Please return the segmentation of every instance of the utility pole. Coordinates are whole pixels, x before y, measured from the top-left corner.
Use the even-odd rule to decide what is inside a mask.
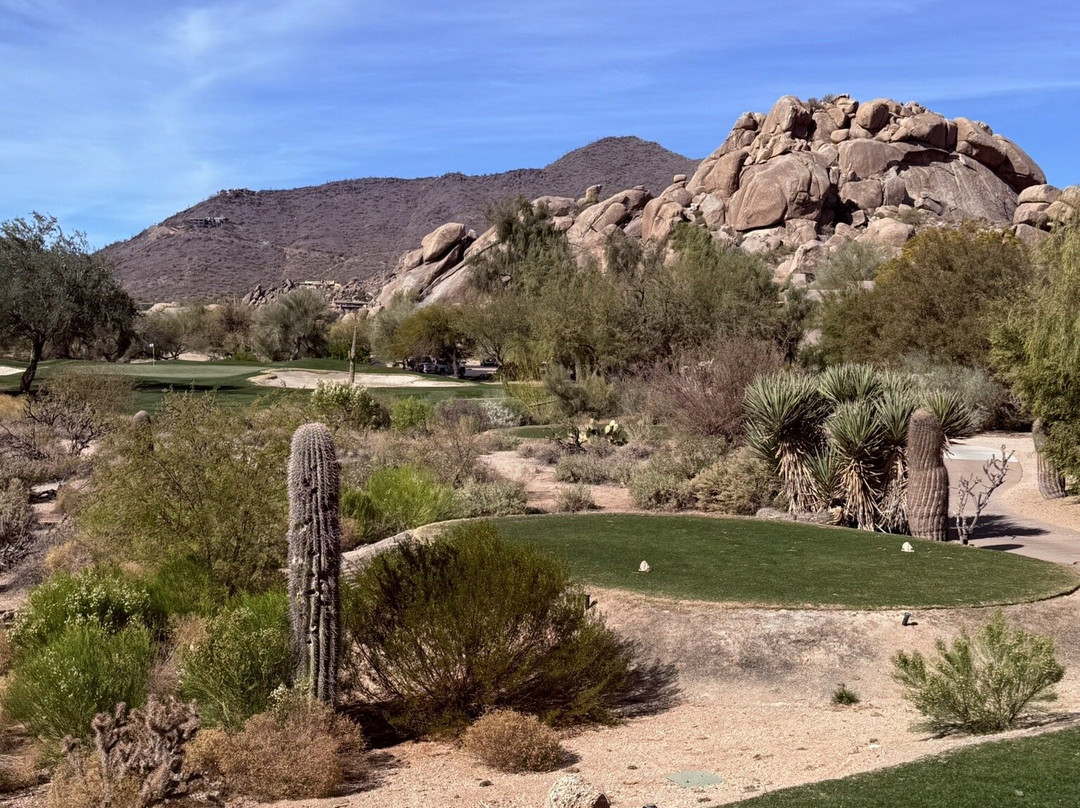
[[[354,321],[351,344],[349,355],[349,385],[353,386],[355,382],[355,368],[356,348],[358,325],[356,313],[353,314]]]

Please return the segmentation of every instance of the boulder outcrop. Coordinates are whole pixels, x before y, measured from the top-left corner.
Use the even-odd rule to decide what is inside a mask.
[[[740,115],[722,144],[700,163],[689,180],[684,173],[654,197],[641,186],[601,198],[599,186],[591,186],[577,201],[566,197],[539,197],[533,204],[544,203],[579,258],[603,262],[607,243],[618,233],[641,240],[647,245],[662,245],[679,222],[693,222],[708,229],[717,241],[753,252],[781,251],[791,255],[777,267],[776,279],[798,282],[813,278],[814,265],[850,240],[870,241],[892,255],[920,228],[979,220],[996,227],[1014,227],[1026,241],[1041,237],[1055,224],[1080,216],[1080,188],[1057,189],[1047,184],[1043,171],[1020,147],[981,122],[962,117],[950,120],[917,104],[878,98],[862,103],[845,95],[807,102],[790,95],[779,99],[768,113],[748,112]],[[457,224],[443,226],[425,238],[421,250],[406,252],[377,302],[384,304],[394,292],[412,290],[427,300],[449,300],[464,292],[469,280],[468,259],[496,243],[493,230],[476,238]]]

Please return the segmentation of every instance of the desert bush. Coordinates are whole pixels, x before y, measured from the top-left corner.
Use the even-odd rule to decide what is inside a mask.
[[[370,340],[371,324],[369,320],[356,314],[347,314],[332,324],[328,331],[328,353],[331,358],[348,361],[353,345],[354,330],[355,332],[355,359],[357,363],[365,363],[369,361],[371,353]]]
[[[406,432],[424,427],[432,413],[432,406],[412,396],[398,400],[393,406],[390,417],[391,427],[397,432]]]
[[[1001,611],[973,638],[964,630],[949,648],[941,638],[935,642],[936,655],[928,661],[920,652],[898,652],[894,659],[894,678],[905,688],[905,696],[925,717],[929,728],[941,732],[956,730],[977,733],[995,732],[1009,728],[1031,703],[1056,699],[1052,687],[1063,679],[1065,668],[1056,660],[1053,638],[1032,634],[1008,624]]]
[[[34,653],[18,660],[13,666],[10,683],[3,695],[3,706],[8,716],[20,722],[34,735],[50,743],[56,743],[68,735],[85,739],[89,738],[94,717],[121,702],[140,707],[146,698],[148,678],[155,652],[151,632],[143,626],[131,625],[112,633],[95,621],[67,626],[57,637]]]
[[[346,646],[352,648],[353,691],[358,698],[381,705],[386,718],[401,732],[420,734],[457,729],[494,707],[507,707],[537,715],[552,723],[607,719],[627,676],[628,650],[596,615],[581,608],[581,593],[572,585],[566,566],[528,546],[506,543],[492,526],[481,523],[459,525],[435,541],[405,545],[376,559],[347,582],[344,593]]]
[[[453,488],[441,483],[426,469],[401,466],[379,468],[372,472],[364,489],[345,488],[341,497],[342,515],[357,521],[362,543],[369,543],[421,525],[453,518],[457,513]]]
[[[561,487],[555,501],[555,508],[556,512],[573,513],[596,509],[597,506],[587,485],[583,484],[576,484]]]
[[[527,497],[525,486],[520,481],[504,480],[497,480],[490,482],[482,482],[469,480],[456,492],[459,514],[462,518],[492,516],[505,516],[521,514],[526,511]]]
[[[558,441],[552,440],[531,440],[523,443],[518,447],[518,453],[523,457],[532,458],[545,465],[555,465],[566,453],[566,447]]]
[[[601,484],[617,482],[622,483],[627,481],[630,475],[627,465],[610,455],[603,456],[599,453],[591,451],[566,455],[559,459],[555,468],[555,479],[561,482],[593,484]]]
[[[558,768],[567,755],[561,746],[558,735],[534,716],[507,709],[501,709],[485,714],[470,726],[462,736],[463,747],[485,765],[503,772],[542,772]]]
[[[680,510],[694,507],[696,499],[692,480],[726,451],[726,444],[721,440],[690,439],[673,442],[662,447],[642,466],[635,468],[630,476],[628,485],[632,500],[637,507],[646,510],[660,510],[667,511]]]
[[[207,726],[239,727],[249,717],[266,710],[274,690],[290,683],[292,670],[289,651],[288,603],[282,593],[272,592],[259,595],[241,596],[208,621],[205,634],[200,640],[179,651],[179,683],[182,697],[196,700],[201,717]]]
[[[298,288],[264,307],[257,312],[254,333],[254,346],[259,355],[271,361],[294,360],[307,357],[323,357],[329,354],[328,334],[330,325],[336,318],[322,292],[311,288]]]
[[[959,399],[970,413],[973,427],[977,431],[992,429],[1012,429],[1028,425],[1031,421],[1022,416],[1019,402],[1014,395],[985,369],[936,364],[918,357],[905,357],[900,367],[912,377],[924,391],[939,391],[954,395]]]
[[[0,569],[6,568],[23,557],[32,538],[32,531],[36,521],[33,511],[29,503],[29,490],[18,479],[11,479],[5,488],[0,481]]]
[[[216,790],[207,786],[201,774],[184,770],[186,746],[199,730],[199,719],[192,705],[178,703],[172,698],[161,700],[151,696],[144,710],[129,710],[125,704],[119,704],[114,711],[99,714],[93,721],[94,744],[92,753],[79,743],[70,741],[65,744],[65,758],[55,775],[48,796],[48,808],[72,808],[76,806],[115,808],[143,808],[156,805],[194,805],[217,801]]]
[[[865,281],[875,280],[878,268],[886,261],[886,256],[881,247],[870,242],[849,241],[828,255],[819,267],[816,276],[815,285],[821,289],[845,289]]]
[[[391,417],[386,407],[377,400],[367,389],[343,382],[319,381],[312,393],[310,400],[311,406],[317,418],[336,428],[347,427],[358,429],[380,429],[389,426]]]
[[[681,435],[720,437],[733,442],[741,437],[746,416],[743,404],[747,386],[760,374],[774,371],[781,366],[783,357],[774,343],[755,340],[730,338],[716,340],[702,347],[681,353],[671,362],[656,366],[644,376],[645,412],[656,422],[668,425]]]
[[[430,470],[440,482],[455,488],[459,487],[468,479],[476,475],[478,460],[485,450],[483,436],[477,433],[471,421],[446,422],[439,418],[434,418],[428,429],[407,447],[408,462],[415,466],[423,466]]]
[[[276,582],[285,560],[284,525],[288,519],[284,472],[291,433],[306,415],[284,403],[235,411],[217,403],[212,395],[166,395],[153,430],[153,447],[148,446],[144,430],[133,427],[117,432],[98,455],[92,491],[75,517],[88,547],[96,558],[106,562],[137,563],[149,571],[185,558],[203,568],[215,584],[223,586],[229,594],[266,588]]]
[[[750,450],[744,447],[722,456],[713,464],[694,477],[692,483],[698,509],[736,515],[753,515],[759,509],[773,504],[780,492],[780,481],[769,467]]]
[[[504,431],[494,430],[483,434],[483,440],[481,445],[485,453],[500,451],[512,451],[518,449],[525,440],[521,437]]]
[[[490,428],[487,417],[487,413],[481,401],[475,399],[457,398],[452,398],[439,402],[433,409],[444,425],[458,426],[464,423],[468,425],[468,430],[472,432],[481,432]]]
[[[201,731],[188,748],[187,765],[190,770],[203,773],[207,778],[223,782],[227,796],[267,801],[322,798],[334,795],[346,780],[357,781],[365,774],[362,758],[364,744],[360,730],[319,700],[309,700],[302,694],[279,691],[270,709],[248,719],[240,731],[213,729]]]
[[[140,628],[158,632],[164,623],[164,614],[156,609],[145,584],[117,572],[91,569],[74,575],[62,574],[56,575],[32,591],[27,602],[19,612],[10,633],[14,661],[21,662],[40,652],[57,639],[71,626],[93,626],[108,634],[115,634],[128,628]]]
[[[846,686],[842,682],[833,693],[831,700],[834,705],[841,706],[852,706],[857,704],[861,701],[857,694]]]

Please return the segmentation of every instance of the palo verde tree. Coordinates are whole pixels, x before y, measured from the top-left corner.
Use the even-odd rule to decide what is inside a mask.
[[[28,365],[19,384],[21,393],[29,390],[47,346],[61,352],[74,343],[85,342],[112,335],[122,352],[130,338],[135,311],[134,303],[118,282],[109,266],[91,254],[84,235],[64,233],[55,218],[34,212],[29,219],[17,218],[0,224],[0,343],[28,351]]]

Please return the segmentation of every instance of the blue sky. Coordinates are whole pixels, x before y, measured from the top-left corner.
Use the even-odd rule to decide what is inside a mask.
[[[955,0],[679,1],[538,0],[534,1],[233,0],[156,3],[103,0],[0,0],[0,220],[39,211],[55,214],[66,229],[84,230],[95,248],[130,235],[224,188],[285,188],[364,176],[428,176],[447,172],[486,173],[547,164],[572,149],[608,135],[637,135],[689,156],[701,158],[720,144],[740,111],[767,110],[780,95],[819,96],[832,92],[918,101],[943,114],[981,119],[1028,150],[1056,185],[1080,184],[1080,3]]]

